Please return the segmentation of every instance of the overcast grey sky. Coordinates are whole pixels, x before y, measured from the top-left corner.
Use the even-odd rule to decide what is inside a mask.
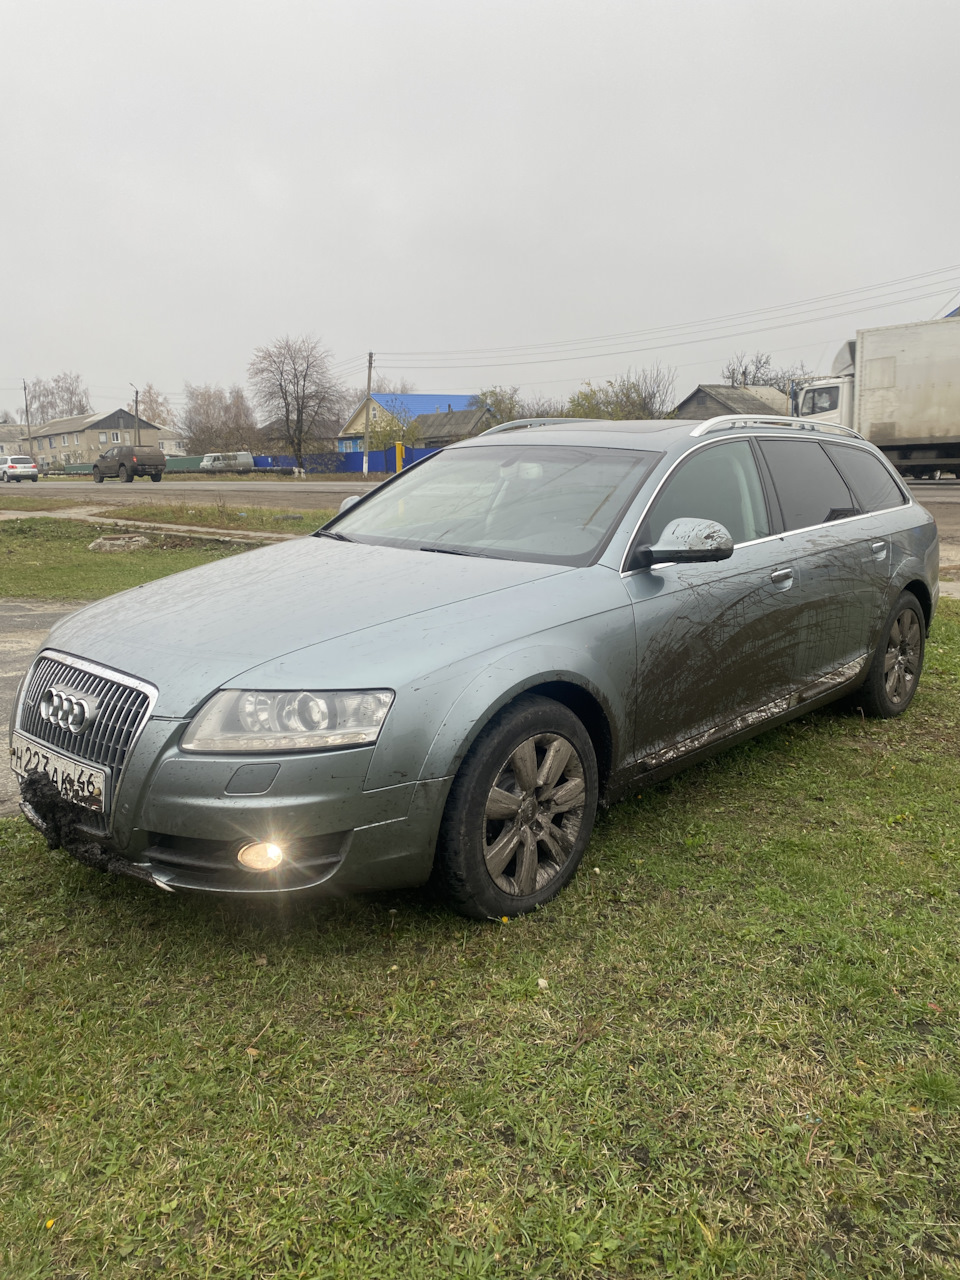
[[[367,350],[389,377],[407,376],[421,392],[469,392],[496,383],[565,396],[580,384],[658,361],[676,368],[678,394],[713,380],[734,350],[761,348],[828,372],[836,347],[857,328],[941,315],[960,288],[960,171],[956,104],[960,3],[951,0],[541,0],[162,0],[5,0],[0,11],[2,79],[3,263],[0,314],[0,408],[22,409],[21,380],[71,370],[83,375],[97,409],[112,409],[149,381],[179,403],[184,383],[243,383],[252,349],[286,333],[319,336],[351,385],[362,384]],[[843,294],[813,308],[793,304]]]

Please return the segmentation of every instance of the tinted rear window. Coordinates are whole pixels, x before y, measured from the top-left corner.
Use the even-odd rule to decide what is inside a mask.
[[[905,504],[907,498],[882,461],[873,454],[863,449],[849,446],[827,445],[827,450],[845,478],[856,497],[862,510],[868,512],[887,509]]]
[[[761,440],[760,447],[769,466],[779,500],[786,529],[791,530],[819,525],[856,514],[856,503],[843,478],[820,443],[815,440]]]
[[[12,457],[8,460],[13,464],[26,465],[31,465],[33,460],[29,457],[16,456],[18,457]]]

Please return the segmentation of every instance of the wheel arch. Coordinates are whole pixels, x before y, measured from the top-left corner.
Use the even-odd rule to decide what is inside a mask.
[[[569,681],[558,680],[544,682],[524,690],[524,694],[538,694],[562,704],[574,713],[583,725],[593,745],[597,760],[600,794],[604,794],[610,777],[613,759],[613,736],[609,718],[599,699],[586,689]]]
[[[551,671],[548,676],[542,670],[502,687],[497,697],[490,699],[489,683],[475,683],[463,693],[442,724],[433,741],[420,778],[455,775],[474,743],[493,718],[522,697],[536,695],[549,698],[566,707],[578,717],[591,740],[596,754],[601,797],[613,772],[622,731],[618,727],[611,703],[600,688],[568,671]]]
[[[933,614],[933,603],[931,593],[926,583],[919,579],[914,579],[904,584],[901,591],[907,591],[913,594],[920,605],[924,615],[925,629],[929,631]]]

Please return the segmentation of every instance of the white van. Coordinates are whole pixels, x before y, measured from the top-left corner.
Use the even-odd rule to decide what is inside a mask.
[[[200,466],[200,471],[233,472],[248,472],[254,469],[253,455],[249,452],[239,452],[235,453],[208,453],[203,456]]]

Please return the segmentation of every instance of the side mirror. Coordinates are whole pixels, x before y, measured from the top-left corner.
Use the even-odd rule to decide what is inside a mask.
[[[638,546],[633,550],[628,563],[628,570],[645,569],[662,563],[699,563],[714,562],[726,559],[732,555],[734,547],[733,539],[725,527],[714,521],[689,518],[680,518],[672,521],[665,527],[656,546]]]
[[[360,501],[361,495],[351,495],[342,500],[338,510],[338,514],[342,513]]]

